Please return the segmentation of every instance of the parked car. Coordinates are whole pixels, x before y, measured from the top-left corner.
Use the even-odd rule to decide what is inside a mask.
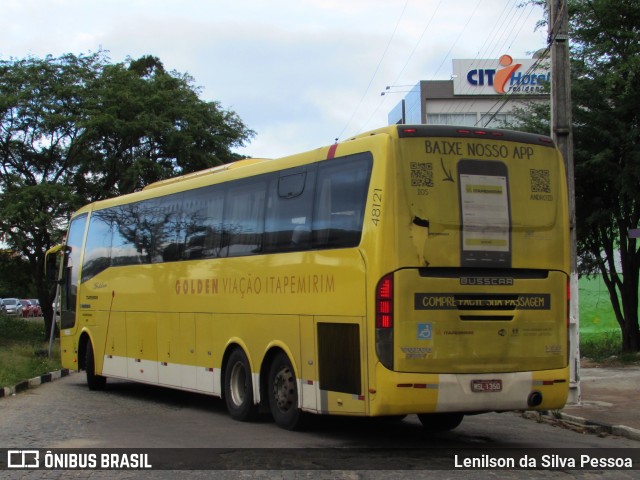
[[[34,316],[38,317],[42,316],[42,310],[38,299],[29,299],[34,309],[35,314]]]
[[[24,318],[28,318],[36,316],[35,315],[35,310],[30,300],[22,299],[21,298],[20,302],[22,305],[22,315]]]
[[[6,314],[9,315],[22,316],[22,312],[23,306],[19,299],[15,298],[6,298],[2,300],[6,309]]]

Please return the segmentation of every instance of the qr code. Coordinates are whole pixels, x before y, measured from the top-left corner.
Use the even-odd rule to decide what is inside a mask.
[[[551,193],[550,178],[550,174],[549,170],[539,169],[530,169],[531,191],[535,193]]]
[[[431,163],[427,163],[411,162],[411,185],[417,187],[433,187],[433,169]]]

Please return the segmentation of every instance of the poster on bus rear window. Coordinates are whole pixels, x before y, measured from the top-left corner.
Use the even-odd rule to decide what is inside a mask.
[[[509,193],[507,171],[506,166],[500,162],[462,160],[458,165],[459,192],[462,233],[461,238],[461,266],[494,267],[508,267],[511,263],[511,257]]]

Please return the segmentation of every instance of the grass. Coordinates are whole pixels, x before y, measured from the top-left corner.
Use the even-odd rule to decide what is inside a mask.
[[[581,356],[597,363],[607,363],[622,364],[639,363],[640,355],[636,353],[621,354],[621,333],[611,303],[608,291],[601,277],[597,276],[593,278],[584,278],[579,279],[580,329],[580,352]]]
[[[581,335],[588,336],[603,333],[619,332],[619,327],[613,311],[608,291],[600,275],[593,278],[582,277],[579,281],[579,297],[580,331]]]
[[[60,367],[58,342],[54,342],[54,350],[51,358],[47,358],[48,342],[43,341],[44,335],[44,322],[40,320],[28,320],[0,315],[0,387],[12,386],[25,380],[59,369]]]
[[[581,357],[586,358],[594,362],[599,363],[617,365],[621,365],[636,364],[640,363],[640,353],[636,352],[628,353],[621,353],[621,334],[619,330],[617,331],[611,331],[595,333],[581,333],[580,344],[580,351]]]
[[[607,332],[587,333],[581,333],[580,344],[580,352],[581,356],[597,362],[601,362],[612,357],[619,357],[621,350],[621,337],[619,331],[605,331]]]

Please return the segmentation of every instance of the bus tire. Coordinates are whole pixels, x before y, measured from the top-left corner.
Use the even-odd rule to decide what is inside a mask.
[[[99,375],[95,374],[95,361],[94,352],[91,341],[87,341],[85,353],[85,364],[86,376],[87,384],[90,390],[95,391],[105,390],[104,389],[106,385],[106,377]]]
[[[288,430],[300,430],[304,426],[305,415],[298,407],[298,394],[297,381],[294,370],[290,361],[285,353],[279,352],[273,359],[269,370],[268,383],[268,402],[271,413],[276,424],[281,427]]]
[[[224,398],[229,415],[235,420],[242,421],[249,421],[254,419],[257,414],[257,408],[254,404],[254,400],[252,378],[251,370],[248,359],[242,349],[236,347],[230,355],[225,370]]]
[[[423,426],[427,430],[436,432],[452,430],[459,426],[463,419],[464,414],[455,412],[449,412],[447,413],[418,414],[418,417]]]

